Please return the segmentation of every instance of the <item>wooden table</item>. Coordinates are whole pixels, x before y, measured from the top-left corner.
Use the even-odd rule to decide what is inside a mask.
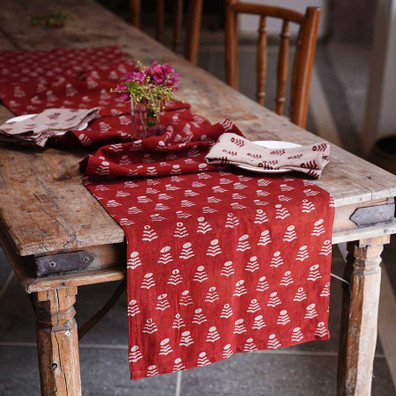
[[[7,257],[26,292],[31,294],[37,317],[37,337],[42,395],[81,395],[78,337],[74,306],[78,288],[85,285],[122,280],[125,275],[125,248],[123,231],[82,185],[77,164],[84,154],[63,152],[51,149],[41,152],[0,146],[0,207],[1,243]],[[0,49],[41,50],[56,47],[76,47],[118,45],[129,55],[146,63],[156,59],[161,62],[171,62],[182,75],[180,96],[192,104],[194,111],[215,122],[229,116],[251,138],[286,140],[308,145],[321,139],[299,128],[233,90],[209,74],[187,62],[90,0],[66,0],[62,3],[45,0],[33,2],[26,0],[0,0]],[[340,347],[338,395],[370,395],[372,370],[377,334],[377,319],[380,284],[380,255],[391,234],[396,233],[396,220],[394,216],[394,198],[396,194],[396,177],[333,145],[331,160],[318,184],[333,195],[336,208],[333,243],[348,242],[349,253],[345,275],[351,283],[350,292],[345,291],[342,324],[342,339]],[[64,29],[50,30],[30,27],[29,16],[48,14],[60,9],[70,14]],[[0,107],[0,123],[12,116],[4,107]]]

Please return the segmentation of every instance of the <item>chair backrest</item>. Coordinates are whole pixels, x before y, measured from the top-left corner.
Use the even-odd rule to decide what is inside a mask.
[[[200,31],[201,25],[203,0],[190,0],[187,15],[186,31],[185,50],[185,57],[191,62],[196,64],[198,60]],[[183,6],[184,0],[175,0],[175,8],[173,32],[172,48],[174,51],[178,50],[180,44],[183,19]],[[165,0],[156,0],[156,39],[161,42],[163,41],[165,9]],[[130,0],[130,19],[132,24],[138,28],[140,28],[140,18],[141,0]]]
[[[234,88],[238,89],[238,51],[237,18],[238,14],[251,14],[259,16],[258,41],[256,68],[257,77],[256,86],[256,99],[258,103],[264,104],[265,94],[265,86],[267,70],[267,39],[266,18],[271,17],[283,20],[277,64],[276,112],[280,115],[284,114],[286,86],[288,70],[290,35],[290,22],[299,25],[299,30],[296,42],[296,48],[292,67],[291,80],[290,107],[290,121],[304,128],[306,124],[310,84],[317,38],[320,15],[320,7],[308,7],[305,14],[281,7],[264,5],[227,0],[226,17],[226,49],[227,83]]]

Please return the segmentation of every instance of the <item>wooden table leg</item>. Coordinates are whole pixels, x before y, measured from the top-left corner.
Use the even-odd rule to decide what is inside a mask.
[[[33,302],[36,315],[38,355],[40,372],[41,394],[44,396],[81,396],[81,390],[78,337],[77,324],[74,318],[76,312],[73,306],[76,300],[77,288],[72,287],[36,293],[33,297]]]
[[[389,243],[389,236],[380,237],[348,243],[348,254],[344,277],[350,282],[350,293],[345,289],[343,297],[343,311],[341,323],[341,330],[338,372],[338,396],[369,396],[371,392],[371,386],[373,363],[377,339],[379,292],[380,294],[381,267],[380,267],[383,245]]]

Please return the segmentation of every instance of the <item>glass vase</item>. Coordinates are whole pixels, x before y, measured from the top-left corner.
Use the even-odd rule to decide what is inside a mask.
[[[137,103],[133,100],[131,100],[132,131],[133,136],[139,139],[142,139],[153,136],[157,136],[161,134],[160,115],[162,111],[163,105],[157,104],[161,111],[157,112],[153,109],[153,106],[147,103]]]

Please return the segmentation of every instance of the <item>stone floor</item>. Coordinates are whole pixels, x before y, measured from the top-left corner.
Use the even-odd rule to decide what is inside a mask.
[[[83,340],[80,348],[82,380],[84,395],[182,396],[280,396],[303,396],[315,395],[330,396],[336,394],[336,374],[341,292],[340,282],[332,279],[331,291],[330,327],[332,336],[331,341],[309,343],[277,351],[263,352],[236,355],[229,359],[209,366],[180,373],[129,382],[127,351],[126,296],[122,296],[112,311]],[[34,319],[29,299],[11,273],[11,269],[5,258],[0,254],[0,396],[39,395],[39,383],[35,342]],[[349,150],[359,153],[358,132],[363,118],[365,88],[367,83],[367,49],[354,46],[327,45],[319,47],[316,65],[330,108],[343,143]],[[82,287],[78,293],[77,321],[81,324],[103,304],[113,291],[115,284]],[[385,396],[396,394],[392,379],[384,352],[379,341],[374,365],[373,396]],[[224,55],[221,46],[203,42],[200,59],[201,66],[224,79]],[[241,65],[241,90],[251,98],[254,94],[254,48],[246,44],[241,50],[243,61]],[[395,243],[385,250],[385,266],[392,284],[396,289],[396,269],[390,264],[396,250]],[[342,275],[343,259],[337,249],[333,259],[333,272]],[[270,49],[270,67],[275,65],[275,49]],[[314,121],[309,119],[308,129],[315,132]],[[269,81],[269,92],[273,88],[273,81]],[[272,100],[269,93],[268,102],[270,108]]]
[[[81,343],[80,353],[82,380],[84,395],[167,396],[175,395],[196,396],[205,395],[212,396],[235,395],[255,396],[260,395],[308,396],[320,394],[324,396],[335,395],[339,315],[341,300],[341,286],[339,281],[333,280],[331,287],[330,326],[332,337],[330,341],[307,343],[294,347],[276,351],[237,355],[227,360],[205,367],[179,373],[135,381],[129,381],[127,358],[127,346],[126,295],[122,296],[114,308]],[[39,384],[35,341],[34,318],[29,299],[23,291],[15,277],[10,277],[10,266],[1,254],[0,264],[0,396],[39,395]],[[113,283],[81,288],[78,295],[77,312],[77,322],[83,323],[105,302],[114,288]],[[393,395],[395,391],[385,358],[380,344],[378,343],[375,362],[373,384],[373,396]],[[343,259],[336,251],[333,260],[333,272],[342,275]]]

